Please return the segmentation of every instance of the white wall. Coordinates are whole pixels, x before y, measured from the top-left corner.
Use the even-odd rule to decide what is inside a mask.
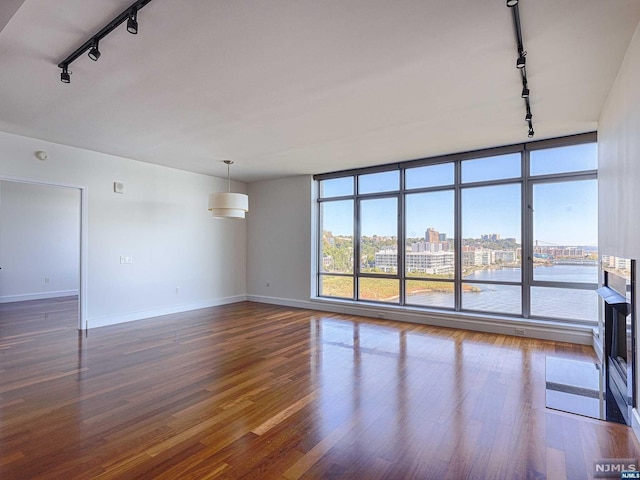
[[[598,134],[599,146],[599,250],[604,254],[633,258],[640,262],[640,103],[637,96],[637,91],[640,84],[640,25],[636,31],[600,118]],[[634,430],[640,439],[640,418],[635,410],[634,415]],[[640,383],[640,376],[637,375],[637,383]],[[635,364],[640,365],[640,357]]]
[[[308,301],[310,297],[311,267],[311,191],[313,180],[311,176],[299,176],[259,182],[249,184],[248,241],[247,254],[248,276],[248,292],[258,300],[270,300],[285,304],[292,300],[301,301]]]
[[[74,295],[78,295],[79,283],[80,253],[80,193],[78,189],[54,187],[16,182],[0,181],[0,265],[3,269],[0,273],[0,303]]]
[[[640,259],[640,149],[640,102],[638,101],[637,90],[640,83],[640,31],[637,29],[601,116],[599,126],[599,245],[602,253],[624,257]]]
[[[246,227],[244,221],[227,221],[213,219],[207,210],[208,192],[226,190],[226,179],[201,175],[0,132],[0,178],[23,179],[37,182],[79,186],[86,190],[88,213],[86,319],[90,328],[103,325],[192,309],[244,299],[246,294]],[[114,181],[125,182],[125,195],[113,193]],[[34,157],[37,150],[47,150],[50,160],[43,162]],[[120,264],[120,255],[133,257],[133,264]],[[246,191],[246,185],[234,182],[233,191]]]

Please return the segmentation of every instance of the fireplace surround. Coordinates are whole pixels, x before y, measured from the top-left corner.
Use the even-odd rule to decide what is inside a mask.
[[[635,379],[636,365],[635,287],[635,260],[607,255],[603,255],[601,260],[602,278],[602,287],[597,290],[603,302],[604,325],[603,348],[603,363],[607,394],[613,401],[607,401],[607,408],[617,408],[621,412],[625,422],[629,425],[631,421],[631,410],[637,403],[636,383]]]

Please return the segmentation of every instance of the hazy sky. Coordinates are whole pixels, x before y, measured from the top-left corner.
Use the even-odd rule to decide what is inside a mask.
[[[597,185],[595,180],[555,183],[539,183],[533,185],[533,238],[546,244],[569,245],[597,245]],[[514,237],[519,243],[521,236],[520,211],[521,196],[520,183],[503,185],[467,188],[462,189],[462,238],[478,238],[483,234],[497,233],[503,238]],[[429,226],[450,237],[454,236],[453,207],[454,198],[453,190],[406,195],[406,236],[422,237]],[[531,175],[597,168],[597,146],[592,144],[531,152]],[[367,236],[375,235],[397,236],[397,198],[361,200],[361,234]],[[462,163],[461,177],[463,182],[519,177],[521,165],[520,154],[514,154],[466,161]],[[406,188],[416,188],[453,184],[453,164],[442,164],[406,170]],[[353,203],[349,201],[324,203],[324,229],[339,235],[353,235]],[[375,192],[399,188],[399,171],[393,171],[360,176],[360,192]],[[351,194],[353,190],[353,180],[349,178],[324,183],[324,195]]]

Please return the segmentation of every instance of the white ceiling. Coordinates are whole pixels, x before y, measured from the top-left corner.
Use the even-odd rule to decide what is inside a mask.
[[[4,0],[0,12],[0,130],[201,173],[226,176],[226,167],[219,160],[233,158],[232,177],[246,181],[339,170],[522,142],[527,136],[511,13],[503,0],[154,0],[139,12],[140,34],[132,37],[122,25],[99,44],[103,56],[95,63],[84,55],[72,64],[72,84],[61,84],[57,64],[129,5],[134,0]],[[521,0],[520,9],[536,138],[541,139],[595,130],[600,112],[640,17],[640,0]]]

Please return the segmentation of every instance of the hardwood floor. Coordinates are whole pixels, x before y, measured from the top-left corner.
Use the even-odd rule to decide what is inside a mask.
[[[604,458],[640,458],[640,448],[630,428],[545,409],[545,354],[577,359],[594,358],[590,347],[384,321],[246,302],[91,330],[87,334],[76,332],[76,302],[72,299],[0,305],[0,479],[199,479],[222,478],[288,479],[309,478],[352,479],[449,479],[592,478],[594,460]]]

